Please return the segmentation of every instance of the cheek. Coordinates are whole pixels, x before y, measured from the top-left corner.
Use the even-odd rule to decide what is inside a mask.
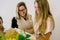
[[[25,13],[20,13],[21,16],[25,16]]]
[[[27,12],[25,9],[22,14],[25,15]]]
[[[35,6],[35,11],[38,11],[39,10],[38,6]]]
[[[38,11],[38,5],[39,4],[35,3],[35,11]]]
[[[39,11],[38,8],[35,8],[35,12],[38,12]]]
[[[0,24],[2,24],[2,20],[0,20]]]
[[[26,9],[25,11],[25,15],[27,13]]]
[[[37,8],[35,8],[35,11],[37,11]]]

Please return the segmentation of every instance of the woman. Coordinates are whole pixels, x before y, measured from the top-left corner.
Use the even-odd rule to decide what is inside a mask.
[[[5,37],[4,29],[3,24],[3,20],[1,16],[0,17],[0,40],[6,40]]]
[[[35,14],[34,27],[34,31],[37,36],[36,35],[37,40],[49,40],[51,34],[53,29],[54,29],[54,20],[49,8],[49,4],[48,4],[47,0],[35,0],[35,4],[34,2],[35,8]]]
[[[11,27],[14,28],[18,28],[23,30],[29,33],[34,33],[33,29],[33,25],[31,15],[28,14],[27,9],[27,8],[24,2],[20,2],[17,4],[16,13],[16,17],[13,17],[12,22],[12,23]]]
[[[4,32],[3,21],[2,17],[0,15],[0,32]]]

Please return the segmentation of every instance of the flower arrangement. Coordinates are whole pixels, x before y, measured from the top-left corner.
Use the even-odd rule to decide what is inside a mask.
[[[17,40],[37,40],[33,37],[32,37],[30,33],[28,33],[21,29],[19,29],[19,34],[17,36]]]
[[[26,34],[28,33],[24,31],[25,30],[19,29],[19,33],[20,32],[17,37],[17,40],[30,40],[31,35],[30,34]]]
[[[6,39],[7,40],[16,40],[18,33],[17,31],[11,28],[11,29],[8,30],[5,35]]]
[[[27,33],[25,37],[23,34],[19,34],[17,38],[17,40],[30,40],[29,36],[30,37],[29,33],[28,35]]]
[[[10,29],[6,32],[5,37],[2,33],[0,36],[0,38],[1,38],[5,40],[32,40],[31,35],[28,33],[20,29],[19,30],[15,29],[11,29],[13,28]],[[1,40],[2,39],[0,39],[0,40]]]
[[[6,40],[4,35],[1,31],[0,34],[0,40]]]

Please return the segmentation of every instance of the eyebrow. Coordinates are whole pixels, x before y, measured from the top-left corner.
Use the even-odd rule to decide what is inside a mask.
[[[24,9],[20,10],[18,11],[21,11],[26,10]]]

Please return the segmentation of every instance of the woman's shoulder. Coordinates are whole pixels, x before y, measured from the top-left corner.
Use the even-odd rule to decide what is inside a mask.
[[[14,18],[13,16],[12,21],[17,21],[15,17]]]
[[[47,20],[49,21],[53,21],[54,20],[52,16],[48,16]]]
[[[15,28],[18,28],[17,21],[14,16],[12,19],[12,22],[11,27],[13,28],[17,27]]]
[[[52,16],[49,16],[47,19],[47,26],[46,33],[51,32],[52,32],[53,28],[54,30],[55,23],[54,25],[54,20]]]
[[[15,20],[16,20],[14,16],[12,19]]]
[[[47,24],[49,24],[54,27],[55,26],[55,22],[53,17],[51,16],[50,15],[47,19]]]
[[[53,16],[49,16],[47,20],[47,24],[49,24],[48,27],[50,25],[51,28],[52,26],[54,30],[55,25],[55,22]]]

